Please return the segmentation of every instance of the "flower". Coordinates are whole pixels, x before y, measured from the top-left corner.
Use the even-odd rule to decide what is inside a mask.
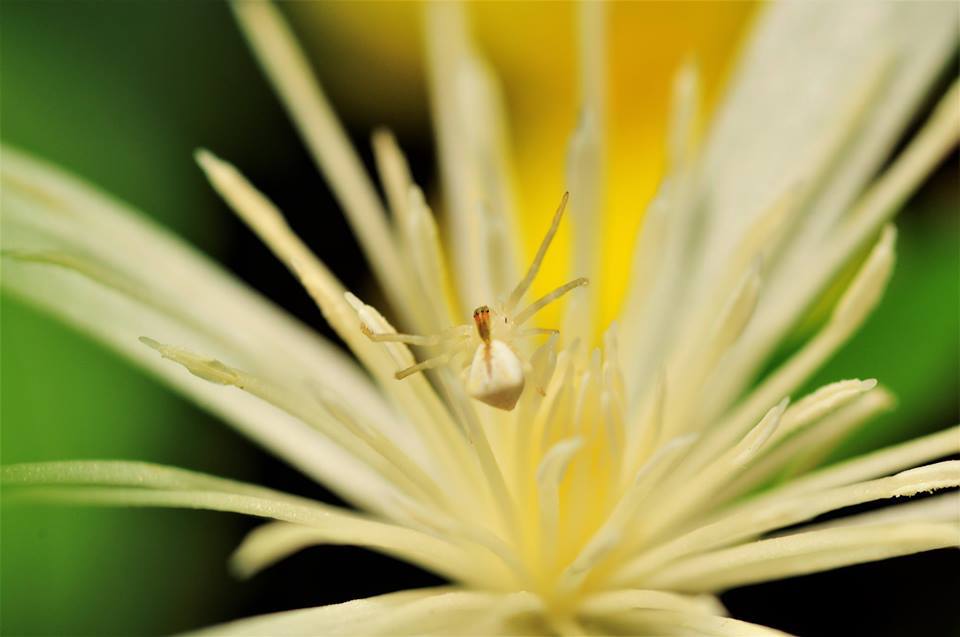
[[[389,133],[375,135],[375,149],[389,217],[279,14],[269,4],[235,4],[240,23],[341,203],[398,322],[429,335],[463,322],[476,307],[476,330],[448,332],[472,346],[445,348],[432,375],[397,373],[418,364],[407,345],[443,345],[446,336],[399,336],[381,313],[348,292],[288,227],[279,211],[232,166],[205,150],[196,157],[214,187],[298,278],[361,365],[289,319],[190,249],[95,190],[17,151],[4,149],[4,286],[117,348],[357,506],[358,513],[260,487],[171,468],[131,462],[89,461],[13,465],[2,470],[7,497],[226,510],[274,519],[251,534],[234,554],[233,567],[247,576],[311,543],[345,543],[374,548],[425,566],[456,584],[239,621],[209,632],[260,634],[495,633],[774,634],[778,632],[729,618],[713,594],[732,586],[958,544],[955,493],[822,524],[810,521],[829,510],[960,486],[958,461],[930,462],[957,452],[957,427],[822,469],[813,468],[838,439],[888,405],[891,397],[873,380],[843,380],[796,399],[787,397],[860,326],[879,298],[893,266],[895,232],[888,219],[960,136],[956,84],[890,166],[881,166],[918,100],[956,43],[954,25],[942,5],[773,5],[765,14],[701,151],[696,137],[697,72],[691,64],[678,74],[669,140],[670,173],[647,214],[618,324],[599,327],[594,285],[568,297],[559,334],[530,334],[530,343],[511,327],[529,312],[514,314],[562,217],[558,213],[531,268],[521,277],[500,121],[489,74],[472,49],[456,5],[431,6],[428,30],[439,143],[452,239],[441,242],[434,218]],[[584,81],[584,110],[567,155],[575,275],[596,279],[603,238],[593,222],[604,204],[602,82]],[[843,290],[818,331],[781,364],[765,374],[762,367],[808,306],[834,284]],[[596,70],[603,41],[602,4],[586,4],[582,16],[584,67]],[[450,368],[458,356],[472,367],[466,383]]]

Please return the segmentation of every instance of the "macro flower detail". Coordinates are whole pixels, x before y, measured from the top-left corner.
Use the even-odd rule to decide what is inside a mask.
[[[781,3],[766,7],[709,131],[700,142],[697,68],[692,62],[677,73],[668,142],[669,172],[645,215],[619,320],[600,326],[595,304],[603,241],[597,220],[604,207],[602,81],[583,81],[583,113],[566,158],[569,189],[526,273],[521,275],[502,117],[492,76],[472,47],[462,7],[444,2],[427,7],[426,30],[449,241],[445,239],[393,136],[378,130],[373,145],[382,198],[344,132],[279,11],[267,3],[233,4],[241,28],[344,210],[389,307],[382,313],[350,292],[292,230],[277,207],[234,167],[205,149],[195,156],[211,185],[301,283],[353,356],[318,337],[185,245],[104,194],[17,150],[3,148],[4,287],[76,326],[157,375],[356,507],[354,511],[258,486],[153,464],[121,461],[68,461],[4,467],[4,498],[125,506],[173,506],[228,511],[270,519],[246,538],[230,560],[235,573],[246,578],[310,545],[351,543],[408,560],[449,579],[452,584],[240,620],[201,631],[210,635],[541,634],[631,634],[777,635],[781,632],[728,617],[716,594],[731,587],[960,544],[957,493],[951,492],[824,523],[817,516],[856,505],[960,487],[960,461],[940,460],[960,451],[958,427],[820,468],[820,461],[849,433],[892,405],[892,397],[876,380],[846,379],[798,396],[799,387],[857,330],[880,299],[894,264],[896,233],[890,217],[960,139],[960,87],[955,83],[903,149],[885,163],[915,110],[958,43],[950,5]],[[567,206],[573,228],[572,279],[523,306]],[[603,78],[603,4],[584,3],[580,33],[584,77]],[[837,295],[814,334],[770,370],[767,366],[795,325],[829,290]],[[526,326],[528,318],[563,297],[560,329]]]

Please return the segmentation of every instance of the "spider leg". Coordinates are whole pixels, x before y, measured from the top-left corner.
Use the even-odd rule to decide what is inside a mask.
[[[365,324],[361,323],[361,331],[371,340],[377,342],[397,342],[421,346],[433,346],[457,339],[462,338],[470,332],[465,333],[464,326],[457,326],[441,333],[430,335],[420,335],[397,333],[393,332],[387,333],[375,333]]]
[[[395,373],[395,379],[401,380],[413,374],[438,367],[445,364],[456,355],[457,351],[445,353],[434,357],[429,358],[416,364],[400,370]]]
[[[530,287],[540,268],[546,253],[557,231],[568,201],[569,193],[565,192],[552,220],[550,227],[539,247],[534,259],[525,275],[511,293],[504,305],[505,310],[509,313],[513,310]]]
[[[532,328],[526,328],[518,331],[516,335],[518,337],[525,337],[541,335],[548,335],[559,334],[559,330],[552,328],[541,328],[536,327]]]
[[[529,305],[514,318],[514,324],[518,326],[522,324],[546,306],[558,299],[570,291],[578,287],[589,285],[589,280],[582,277],[571,281],[555,289]]]

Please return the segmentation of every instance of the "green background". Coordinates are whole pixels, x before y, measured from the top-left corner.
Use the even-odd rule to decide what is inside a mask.
[[[4,141],[56,162],[148,212],[215,257],[224,257],[235,229],[191,161],[192,150],[202,143],[241,163],[251,174],[282,173],[285,165],[303,161],[304,153],[222,5],[209,3],[33,3],[4,1],[0,37],[0,128]],[[179,511],[19,508],[2,511],[0,629],[5,634],[165,633],[227,619],[242,612],[254,589],[228,578],[224,562],[248,525],[228,515]],[[255,449],[221,425],[98,346],[6,296],[0,314],[0,459],[3,463],[73,458],[127,458],[167,463],[260,482],[263,470]],[[816,383],[851,377],[877,377],[899,397],[899,409],[872,424],[843,447],[847,454],[949,426],[956,420],[960,341],[957,191],[955,158],[941,170],[901,217],[897,271],[884,301],[862,331],[815,379]],[[361,133],[381,122],[349,121]]]

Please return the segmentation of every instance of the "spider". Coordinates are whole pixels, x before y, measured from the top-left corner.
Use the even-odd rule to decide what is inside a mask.
[[[464,323],[432,335],[422,335],[391,333],[374,333],[366,324],[361,324],[362,332],[374,342],[399,342],[411,345],[434,347],[443,346],[443,352],[396,372],[395,377],[401,380],[411,375],[449,363],[458,358],[462,361],[462,376],[467,392],[471,397],[495,408],[508,411],[514,408],[523,391],[530,364],[513,345],[518,339],[558,333],[556,329],[521,327],[539,311],[575,288],[588,285],[588,279],[581,277],[565,283],[518,311],[518,306],[536,276],[551,242],[557,231],[568,201],[568,193],[564,193],[560,204],[527,272],[507,298],[494,306],[482,305],[473,310],[473,324]]]

